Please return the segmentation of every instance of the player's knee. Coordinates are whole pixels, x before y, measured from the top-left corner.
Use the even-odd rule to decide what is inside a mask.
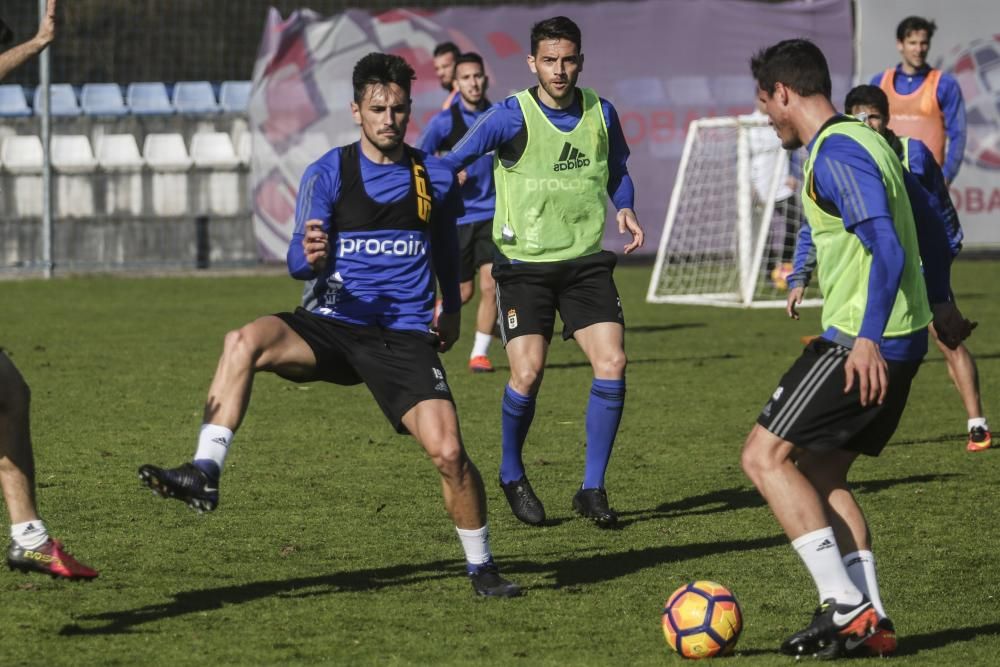
[[[510,383],[513,389],[522,395],[531,396],[536,394],[541,383],[543,375],[542,369],[533,367],[520,367],[516,369],[512,369]]]
[[[771,466],[771,458],[765,448],[755,439],[753,433],[747,439],[742,448],[740,461],[741,467],[748,478],[756,484]]]
[[[467,281],[460,284],[460,290],[461,300],[463,305],[470,301],[474,293],[473,281]]]
[[[607,378],[620,378],[624,376],[625,371],[627,364],[627,358],[624,350],[617,350],[603,355],[593,363],[595,373],[600,377]]]
[[[441,442],[432,456],[435,465],[442,474],[447,477],[456,477],[461,475],[463,467],[466,465],[467,459],[461,443],[457,437],[446,438]]]
[[[224,353],[225,357],[245,361],[252,360],[259,353],[257,342],[247,326],[238,329],[230,331],[225,335],[224,342]]]

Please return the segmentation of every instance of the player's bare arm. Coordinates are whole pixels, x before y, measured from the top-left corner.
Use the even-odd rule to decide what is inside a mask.
[[[633,240],[624,246],[624,253],[629,254],[635,250],[643,246],[644,240],[644,232],[638,221],[633,209],[629,208],[623,208],[618,211],[616,218],[618,225],[619,233],[624,234],[627,230],[631,235]]]
[[[48,0],[46,11],[39,25],[38,31],[33,38],[0,54],[0,80],[6,77],[8,73],[30,58],[44,50],[53,40],[55,36],[55,20],[56,0]]]
[[[306,222],[306,230],[303,240],[303,245],[306,261],[315,272],[320,272],[326,267],[326,263],[329,256],[329,236],[322,228],[323,222],[317,219],[313,219]]]
[[[887,365],[882,355],[878,344],[866,338],[858,337],[845,363],[845,371],[846,379],[844,393],[849,393],[854,386],[856,375],[858,384],[861,406],[883,403],[888,387]]]

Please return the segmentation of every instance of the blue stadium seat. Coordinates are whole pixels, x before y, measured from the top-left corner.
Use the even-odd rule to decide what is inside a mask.
[[[233,113],[245,113],[247,110],[252,87],[252,81],[225,81],[221,84],[220,93],[220,105],[224,112]]]
[[[0,85],[0,116],[6,117],[29,116],[33,113],[28,105],[26,96],[23,87],[14,83],[9,85]]]
[[[173,92],[173,103],[178,113],[215,113],[220,111],[212,86],[208,81],[182,81],[175,84]]]
[[[71,84],[50,84],[50,113],[54,116],[79,116],[82,112],[78,103],[76,93]],[[34,108],[36,113],[40,113],[41,109],[41,105],[40,100],[44,89],[40,86],[35,89],[34,98]]]
[[[161,82],[129,83],[126,95],[127,104],[132,113],[138,115],[159,115],[172,114],[174,109],[170,102],[165,85]]]
[[[119,116],[127,114],[128,110],[124,103],[121,88],[115,83],[89,83],[83,85],[81,95],[81,104],[84,114],[94,116]]]

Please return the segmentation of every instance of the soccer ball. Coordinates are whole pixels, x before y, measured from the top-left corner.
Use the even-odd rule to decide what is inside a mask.
[[[940,67],[944,71],[953,75],[959,83],[966,106],[967,120],[967,141],[964,159],[984,170],[1000,170],[1000,34],[973,40],[967,44],[957,47],[945,57]]]
[[[731,654],[742,629],[742,614],[738,603],[730,590],[717,583],[705,580],[686,584],[675,591],[666,602],[662,618],[663,629],[668,645],[683,657],[696,659]]]

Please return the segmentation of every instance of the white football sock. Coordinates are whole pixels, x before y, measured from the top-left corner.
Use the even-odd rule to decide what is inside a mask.
[[[976,427],[981,427],[986,430],[990,430],[987,424],[987,421],[985,417],[979,417],[975,418],[968,419],[967,426],[967,430],[970,431]]]
[[[488,333],[483,333],[476,330],[474,345],[470,357],[471,358],[478,356],[487,356],[492,339],[492,335]]]
[[[206,459],[215,462],[221,475],[228,450],[234,436],[233,432],[228,428],[212,424],[203,424],[200,431],[197,449],[193,460]]]
[[[488,527],[485,525],[479,529],[469,530],[463,529],[456,527],[465,555],[466,561],[472,565],[481,565],[486,563],[492,558],[489,541]]]
[[[50,539],[46,528],[41,518],[29,521],[10,525],[10,530],[11,538],[21,547],[25,549],[36,549],[46,543]]]
[[[875,560],[872,552],[867,550],[860,550],[843,556],[843,562],[853,583],[869,598],[880,619],[887,617],[881,600],[877,581]]]
[[[839,604],[858,604],[864,596],[852,581],[843,563],[833,530],[829,526],[801,536],[792,542],[792,546],[796,549],[813,578],[819,593],[820,602],[833,597]]]

